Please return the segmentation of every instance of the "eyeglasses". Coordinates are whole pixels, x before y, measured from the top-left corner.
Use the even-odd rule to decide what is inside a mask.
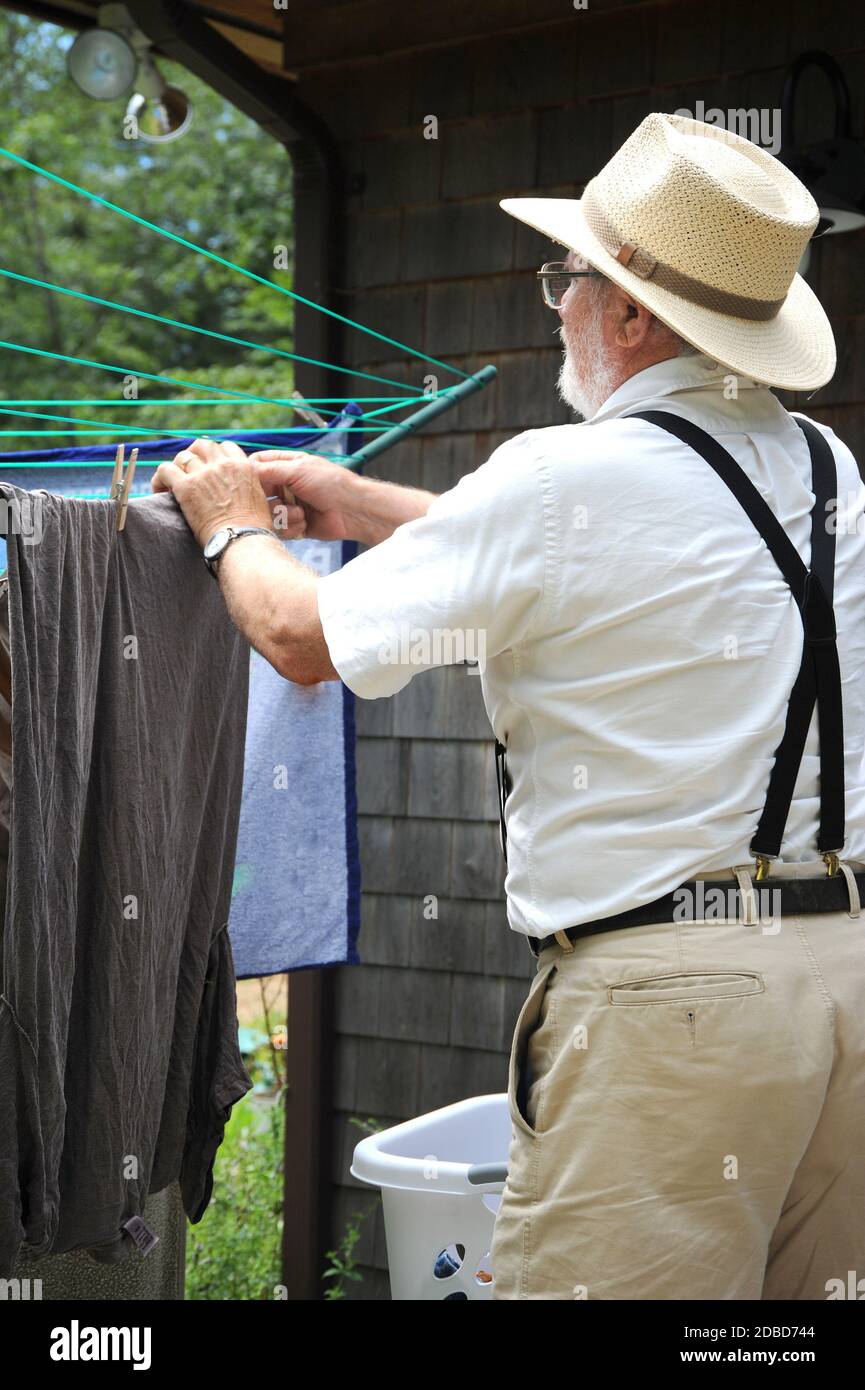
[[[544,302],[550,307],[556,309],[560,308],[567,292],[576,278],[591,276],[598,276],[602,273],[595,270],[581,257],[576,257],[573,269],[568,267],[566,262],[550,262],[543,265],[537,276],[541,283]]]

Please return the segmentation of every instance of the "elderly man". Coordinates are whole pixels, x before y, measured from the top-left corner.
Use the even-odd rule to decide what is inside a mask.
[[[495,1299],[827,1299],[865,1267],[865,921],[859,903],[865,857],[865,529],[862,487],[853,455],[828,427],[788,414],[768,387],[812,391],[831,378],[836,360],[826,314],[796,270],[819,216],[804,186],[765,150],[696,120],[656,113],[647,117],[577,199],[506,199],[501,206],[569,251],[539,272],[545,299],[559,314],[565,351],[559,389],[585,423],[527,431],[506,443],[442,497],[361,478],[309,456],[268,454],[246,461],[238,449],[202,442],[159,471],[155,486],[172,489],[213,565],[234,622],[283,675],[303,683],[340,678],[362,698],[394,694],[437,656],[399,643],[399,630],[456,630],[483,636],[482,688],[502,765],[502,826],[509,922],[537,955],[536,973],[515,1028],[507,1087],[513,1139],[492,1251]],[[267,494],[283,486],[295,495],[288,519],[293,534],[356,537],[370,547],[341,571],[319,581],[273,540]]]

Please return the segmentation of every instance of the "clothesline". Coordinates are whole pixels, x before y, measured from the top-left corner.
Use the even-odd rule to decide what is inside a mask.
[[[378,409],[358,412],[356,423],[342,425],[341,429],[379,436],[355,451],[356,467],[381,452],[468,394],[488,384],[496,374],[491,366],[471,374],[314,302],[124,208],[0,146],[0,156],[114,212],[230,270],[305,305],[460,378],[453,387],[430,392],[384,376],[323,361],[163,315],[1,267],[0,276],[57,294],[249,349],[379,383],[406,393],[396,397],[366,398]],[[299,403],[294,395],[290,400],[167,376],[1,339],[0,348],[82,367],[207,393],[237,404],[251,402],[295,409]],[[0,431],[0,435],[82,435],[157,436],[168,439],[189,437],[190,431],[174,431],[23,410],[8,402],[0,405],[0,414],[23,416],[76,426],[73,431],[40,430]],[[370,424],[365,422],[408,406],[415,406],[411,415],[400,423]],[[236,431],[199,429],[191,434],[236,435]],[[320,455],[345,463],[345,456]],[[274,435],[294,432],[274,430]]]
[[[21,469],[72,469],[81,470],[82,463],[74,461],[59,461],[52,459],[41,459],[22,462],[15,460],[14,465],[4,464],[6,471],[17,471]],[[173,463],[175,454],[161,458],[148,459],[136,469],[136,475],[146,469],[154,468],[163,463]],[[346,455],[320,451],[316,449],[309,451],[315,453],[316,457],[345,464]],[[114,459],[103,461],[89,461],[86,465],[86,469],[114,469]],[[255,445],[258,450],[269,446]]]
[[[64,442],[52,448],[49,440],[31,442],[30,448],[0,454],[0,477],[28,488],[46,487],[50,491],[62,491],[66,495],[90,496],[107,497],[110,480],[92,485],[94,475],[101,476],[114,467],[117,440],[103,438],[85,442]],[[256,425],[245,431],[241,427],[231,432],[219,431],[223,437],[231,438],[248,452],[287,447],[344,463],[360,438],[347,432],[360,415],[360,406],[348,401],[337,419],[322,426],[299,424],[291,431],[275,430],[265,425]],[[152,474],[160,464],[172,462],[178,450],[189,445],[200,430],[184,436],[137,436],[134,440],[138,456],[133,493],[141,496],[149,491]]]
[[[97,425],[110,431],[114,429],[124,432],[133,432],[150,433],[167,436],[173,433],[190,434],[189,430],[167,430],[163,428],[119,425],[91,420],[76,416],[59,415],[21,409],[24,404],[69,405],[86,405],[87,401],[28,401],[0,400],[0,414],[67,422],[77,425]],[[359,419],[370,419],[410,405],[416,405],[421,401],[429,401],[448,396],[449,390],[439,392],[431,392],[421,398],[413,397],[394,402],[391,397],[386,399],[392,402],[383,409],[372,412],[361,412]],[[362,431],[366,429],[372,430],[389,428],[387,425],[362,426],[351,427]],[[312,402],[303,397],[303,401],[295,401],[292,406],[296,409]],[[43,431],[16,431],[0,431],[11,434],[43,433]],[[104,404],[110,406],[121,402],[103,402],[96,401],[88,403],[95,406]],[[222,402],[202,401],[196,404],[222,405]],[[151,401],[142,403],[161,407],[162,402]],[[173,405],[182,405],[187,403],[181,400],[166,403]],[[341,411],[330,412],[333,418],[339,417]],[[207,434],[217,433],[216,430],[206,429]],[[451,393],[457,388],[450,388]],[[75,431],[83,433],[88,431]],[[65,431],[58,433],[69,433]]]
[[[183,406],[249,404],[241,398],[215,403],[207,398],[150,399],[139,397],[138,398],[66,399],[9,398],[0,402],[3,406],[25,406],[38,405],[104,407],[157,405],[161,408]],[[401,398],[352,396],[352,400],[358,403],[369,403],[392,402],[394,406],[412,404],[418,400],[417,396]],[[319,397],[305,396],[301,399],[293,400],[292,405],[344,404],[345,397]],[[446,394],[445,390],[428,393],[430,397]]]
[[[102,206],[235,272],[279,293],[407,353],[462,378],[467,378],[470,374],[366,326],[348,317],[304,297],[278,284],[136,214],[0,146],[0,155],[40,176],[44,177],[73,192]]]
[[[130,366],[115,366],[68,354],[53,352],[10,341],[0,340],[0,347],[28,354],[46,356],[75,365],[94,367],[116,372],[127,376],[171,383],[197,390],[211,391],[229,395],[236,394],[245,398],[267,404],[283,404],[296,405],[296,401],[288,401],[241,392],[235,388],[231,389],[190,382],[167,376],[158,376]],[[360,373],[367,379],[405,390],[405,384],[390,378],[368,373]],[[340,372],[350,372],[346,368],[330,367],[327,363],[305,358],[295,358],[298,360]],[[418,389],[414,398],[423,399],[423,389]],[[277,355],[293,357],[293,355],[280,352]],[[218,337],[224,335],[210,334]]]
[[[77,468],[81,471],[82,464],[73,462],[69,463],[60,463],[55,459],[33,459],[27,463],[19,463],[15,459],[14,470],[16,474],[20,468]],[[146,464],[140,464],[135,473],[136,477],[146,468],[156,468],[161,463],[174,463],[175,455],[169,455],[161,459],[147,459]],[[114,468],[114,459],[95,459],[86,464],[87,468]],[[321,453],[317,448],[315,451],[317,459],[332,459],[336,463],[345,463],[345,456],[340,453]],[[271,446],[258,444],[255,449],[267,449]]]
[[[163,315],[59,285],[0,267],[0,276],[11,279],[64,296],[95,304],[101,307],[157,322],[172,328],[176,328],[281,358],[368,380],[396,384],[390,379],[358,369],[340,366],[275,347],[190,323]],[[74,362],[80,359],[69,357],[69,361]],[[418,394],[423,395],[422,390],[418,388]]]
[[[161,439],[198,437],[216,439],[230,438],[242,445],[243,441],[235,438],[238,427],[223,429],[208,429],[204,431],[151,429],[117,426],[111,427],[103,426],[98,428],[77,429],[73,431],[57,429],[0,429],[0,438],[67,438],[71,435],[82,438],[104,436],[113,438],[118,435],[145,434]],[[388,432],[390,425],[374,426],[345,426],[345,432],[357,432],[370,434]],[[270,435],[290,435],[296,433],[298,426],[282,428],[267,427]]]
[[[453,388],[449,393],[427,403],[404,420],[396,423],[348,455],[334,455],[319,449],[314,450],[320,457],[329,458],[356,471],[388,448],[416,432],[431,420],[464,398],[488,385],[497,375],[496,368],[490,364],[483,367]],[[336,427],[328,426],[317,432],[320,437],[336,432]],[[346,411],[353,415],[358,406],[346,406]],[[350,425],[339,425],[340,431],[349,429]],[[146,440],[141,447],[145,449],[149,446]],[[315,432],[310,432],[311,438],[315,439]],[[149,441],[152,447],[158,441]]]
[[[164,428],[124,425],[100,422],[75,416],[66,416],[14,408],[5,404],[0,407],[0,415],[18,416],[72,424],[74,430],[48,429],[17,429],[0,430],[0,437],[25,438],[74,438],[147,436],[159,439],[187,439],[204,433],[209,437],[219,439],[230,438],[240,446],[255,449],[260,447],[258,441],[249,441],[238,437],[238,428],[168,430]],[[386,422],[370,424],[339,424],[340,433],[393,434],[394,426]],[[291,436],[296,434],[298,426],[289,427],[265,427],[269,436]],[[417,401],[412,400],[393,403],[374,414],[382,414]],[[449,392],[429,393],[428,403],[446,398]],[[317,451],[321,457],[342,461],[343,456],[331,455]],[[464,394],[466,387],[462,384],[449,390]],[[359,412],[358,420],[371,419],[370,415]],[[343,412],[335,412],[332,420],[337,420]],[[30,467],[36,464],[22,465]]]
[[[128,425],[115,425],[85,418],[11,408],[0,404],[0,415],[12,416],[98,427],[94,429],[75,429],[74,434],[115,433],[154,436],[158,438],[187,437],[197,431]],[[69,435],[70,431],[54,431],[37,429],[0,430],[0,435],[10,435],[15,437],[40,436],[51,434]],[[344,427],[364,434],[387,430],[390,426],[386,423]],[[236,426],[230,429],[205,430],[207,434],[214,437],[233,435],[238,431]],[[290,428],[274,428],[267,426],[268,432],[274,434],[296,434],[297,426]]]

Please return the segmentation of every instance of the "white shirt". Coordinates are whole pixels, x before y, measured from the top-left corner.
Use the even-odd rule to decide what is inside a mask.
[[[506,745],[513,786],[506,807],[508,916],[512,928],[538,935],[638,906],[671,891],[695,872],[747,863],[803,647],[802,617],[773,557],[728,488],[694,451],[654,424],[620,417],[641,408],[671,409],[715,435],[740,464],[777,516],[807,565],[810,557],[810,459],[804,434],[768,388],[738,378],[738,399],[727,399],[731,375],[702,354],[660,362],[630,377],[588,422],[525,431],[495,450],[488,461],[434,501],[427,512],[319,583],[319,611],[332,662],[347,686],[364,699],[392,695],[425,668],[480,656],[483,697],[495,734]],[[838,472],[835,602],[844,702],[847,858],[865,858],[865,491],[853,455],[828,426],[815,422],[833,448]],[[782,843],[783,862],[816,859],[819,763],[815,716]],[[464,650],[452,639],[455,632],[468,634]]]

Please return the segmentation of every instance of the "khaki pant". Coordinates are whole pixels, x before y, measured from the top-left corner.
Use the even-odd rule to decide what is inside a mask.
[[[511,1053],[508,1098],[513,1127],[508,1178],[496,1222],[492,1253],[495,1299],[683,1299],[808,1300],[865,1296],[865,910],[855,919],[845,911],[757,922],[689,920],[614,930],[544,950],[515,1030]],[[777,867],[777,877],[822,877],[826,868],[821,862]]]

